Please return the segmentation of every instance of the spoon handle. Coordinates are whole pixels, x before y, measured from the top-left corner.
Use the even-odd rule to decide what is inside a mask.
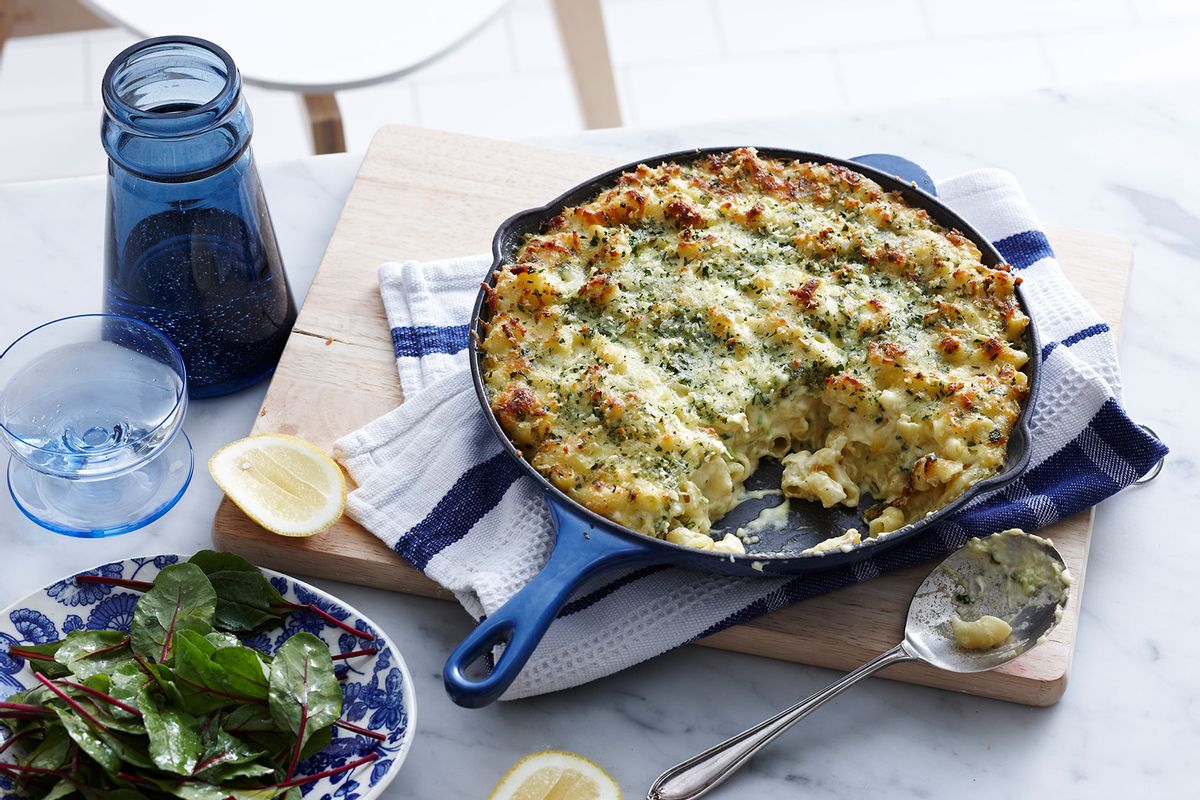
[[[853,671],[816,694],[745,731],[671,768],[657,778],[647,794],[647,800],[689,800],[702,796],[729,777],[756,753],[824,703],[855,683],[880,669],[898,663],[917,660],[901,643]]]

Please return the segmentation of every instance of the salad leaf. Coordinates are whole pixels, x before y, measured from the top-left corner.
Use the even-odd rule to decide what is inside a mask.
[[[181,688],[173,670],[168,666],[142,660],[138,665],[150,678],[165,697],[174,705],[178,707],[186,707],[186,700],[184,692]]]
[[[263,575],[259,569],[246,560],[233,554],[210,551],[202,551],[195,554],[189,561],[202,569],[210,581],[217,595],[215,624],[223,630],[238,632],[249,632],[279,620],[283,615],[285,600]]]
[[[271,714],[278,727],[291,733],[295,739],[293,755],[288,768],[288,775],[292,775],[306,742],[318,731],[333,725],[342,713],[342,691],[334,673],[330,652],[324,642],[311,633],[299,632],[286,641],[280,648],[271,664],[269,702]]]
[[[129,635],[119,631],[76,631],[71,633],[63,640],[55,655],[56,661],[67,668],[75,677],[85,680],[100,674],[110,674],[130,658]]]
[[[267,732],[277,730],[275,722],[268,707],[261,705],[242,705],[228,712],[222,723],[223,730],[236,734],[251,732]]]
[[[24,763],[29,766],[44,769],[57,770],[67,763],[72,741],[65,730],[60,727],[54,727],[48,731],[44,739],[30,754]]]
[[[77,787],[72,783],[65,779],[61,779],[58,783],[54,785],[50,791],[42,800],[60,800],[69,796],[77,792]]]
[[[140,598],[135,608],[131,629],[133,651],[141,657],[163,663],[170,659],[176,632],[195,631],[202,635],[211,631],[216,605],[216,595],[209,580],[197,565],[189,563],[181,563],[165,567],[156,577],[153,587]]]
[[[201,753],[201,745],[197,720],[184,712],[164,706],[158,702],[148,688],[141,691],[140,704],[149,741],[149,754],[155,766],[164,771],[190,777],[199,762]]]
[[[183,800],[270,800],[278,796],[283,790],[273,787],[257,789],[247,789],[216,785],[198,781],[188,781],[176,784],[170,784],[163,787],[169,793]]]
[[[69,737],[90,757],[110,775],[114,775],[122,769],[122,755],[93,728],[72,710],[51,706]]]
[[[219,631],[214,631],[203,637],[211,644],[218,648],[231,647],[242,647],[242,641],[232,634]]]
[[[262,750],[252,747],[216,725],[211,725],[202,732],[203,753],[200,762],[192,773],[197,777],[211,783],[219,783],[238,778],[273,776],[276,768],[267,764],[255,762],[265,754]]]
[[[127,713],[113,706],[86,695],[76,694],[74,699],[84,707],[96,719],[111,731],[143,736],[146,732],[143,720]]]
[[[154,683],[154,678],[146,674],[138,663],[134,661],[127,661],[117,667],[110,675],[110,685],[108,691],[114,698],[134,707],[138,707],[139,697],[143,688]]]
[[[250,632],[279,621],[285,610],[278,607],[285,602],[281,596],[260,572],[221,571],[208,576],[218,596],[216,616],[217,624],[225,630],[241,632]]]
[[[177,634],[174,648],[176,655],[175,674],[179,682],[186,685],[185,699],[188,693],[204,695],[186,700],[189,706],[210,711],[224,706],[251,703],[264,703],[268,698],[269,683],[265,666],[258,651],[241,645],[219,648],[206,638],[192,631],[184,631]]]
[[[331,727],[321,729],[312,735],[307,743],[301,751],[300,756],[301,760],[305,759],[312,755],[323,750],[331,744],[333,736],[333,729]]]
[[[208,550],[202,550],[193,555],[188,562],[196,565],[207,575],[223,571],[250,572],[261,574],[260,569],[244,558],[233,553]]]

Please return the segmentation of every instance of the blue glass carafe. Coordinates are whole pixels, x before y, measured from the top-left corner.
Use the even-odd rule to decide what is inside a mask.
[[[105,73],[102,90],[105,112],[100,135],[109,157],[105,265],[105,307],[108,312],[140,319],[165,333],[182,352],[191,397],[215,397],[250,386],[272,374],[297,314],[251,149],[252,118],[242,93],[240,76],[230,56],[218,46],[195,37],[171,36],[145,40],[118,54]]]

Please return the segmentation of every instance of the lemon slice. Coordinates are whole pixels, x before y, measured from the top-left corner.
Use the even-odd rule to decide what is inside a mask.
[[[526,756],[515,764],[493,790],[488,800],[621,800],[620,787],[610,775],[593,761],[574,753],[563,751],[543,751]]]
[[[294,537],[312,536],[327,530],[343,514],[345,499],[345,479],[339,466],[319,448],[304,439],[284,434],[261,434],[244,438],[228,444],[213,455],[208,464],[210,474],[226,495],[256,523],[277,534]]]

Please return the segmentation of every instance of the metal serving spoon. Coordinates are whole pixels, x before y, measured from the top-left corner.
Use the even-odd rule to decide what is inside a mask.
[[[973,541],[951,554],[924,580],[912,599],[906,621],[904,641],[807,699],[769,719],[669,769],[657,778],[647,794],[647,800],[691,800],[705,794],[730,776],[760,750],[826,702],[860,680],[885,667],[902,662],[920,661],[951,672],[970,673],[995,669],[1044,641],[1061,616],[1068,598],[1071,579],[1060,555],[1049,541],[1016,530]],[[967,650],[957,643],[949,621],[954,617],[972,621],[987,614],[1008,622],[1013,629],[1008,639],[989,649]]]

